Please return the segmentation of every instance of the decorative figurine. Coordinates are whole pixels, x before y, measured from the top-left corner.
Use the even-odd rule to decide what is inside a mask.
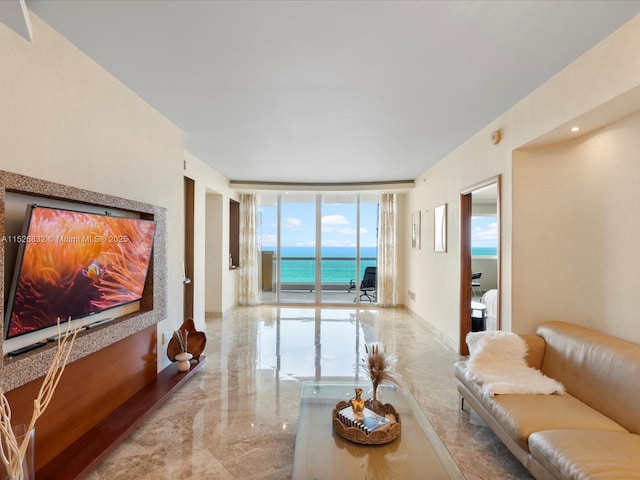
[[[362,417],[365,404],[365,400],[361,398],[362,392],[362,388],[355,388],[356,397],[350,401],[355,417]]]

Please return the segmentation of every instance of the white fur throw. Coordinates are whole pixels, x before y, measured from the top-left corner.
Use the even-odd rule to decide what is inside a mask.
[[[519,336],[511,332],[493,331],[472,332],[467,335],[466,340],[469,347],[470,357],[467,362],[465,375],[468,380],[477,382],[482,388],[483,393],[492,396],[496,394],[550,394],[557,393],[561,394],[565,392],[564,386],[557,381],[546,376],[538,370],[528,366],[525,359],[527,351],[526,342]]]

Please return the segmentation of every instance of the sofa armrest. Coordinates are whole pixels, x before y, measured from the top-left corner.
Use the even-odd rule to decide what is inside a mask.
[[[535,335],[520,335],[525,341],[527,345],[527,352],[526,361],[529,366],[540,370],[541,368],[546,346],[546,342],[542,337]]]

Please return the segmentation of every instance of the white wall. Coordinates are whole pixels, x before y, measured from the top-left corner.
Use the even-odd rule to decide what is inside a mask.
[[[228,269],[229,245],[229,199],[238,200],[238,194],[230,189],[228,180],[192,155],[185,152],[186,169],[182,173],[195,181],[194,232],[194,322],[204,328],[205,305],[216,310],[205,310],[217,314],[223,313],[237,304],[237,270]],[[212,271],[206,271],[211,267]]]
[[[168,248],[168,287],[167,320],[161,321],[158,327],[162,332],[177,327],[182,321],[182,269],[183,247],[182,170],[183,136],[180,130],[35,15],[31,15],[34,41],[30,42],[0,23],[0,136],[0,169],[167,208]],[[166,361],[163,355],[159,355],[160,369]]]
[[[498,174],[502,174],[501,219],[502,259],[501,284],[501,323],[503,329],[524,333],[532,332],[534,321],[524,321],[514,314],[521,311],[519,302],[529,302],[522,297],[529,294],[520,290],[512,294],[511,281],[523,273],[514,259],[527,254],[526,246],[512,242],[512,224],[515,220],[526,221],[526,213],[515,209],[512,197],[518,195],[512,182],[512,161],[513,151],[558,128],[567,130],[573,120],[597,111],[590,119],[597,122],[599,113],[605,111],[610,116],[616,113],[603,107],[610,101],[622,106],[625,102],[616,102],[616,98],[640,85],[640,16],[630,21],[483,129],[416,179],[416,188],[408,194],[405,219],[409,219],[412,211],[427,209],[426,226],[423,230],[426,239],[421,250],[408,249],[405,256],[407,290],[416,291],[416,301],[406,301],[407,306],[441,333],[446,341],[457,347],[459,335],[459,193],[467,188]],[[448,253],[433,253],[433,208],[442,203],[448,203]],[[490,132],[498,128],[502,129],[503,139],[499,145],[490,143]],[[615,278],[620,269],[617,265],[607,276]],[[624,334],[632,335],[624,329]]]
[[[223,301],[221,292],[223,291],[223,265],[227,266],[228,262],[223,262],[224,243],[223,238],[225,231],[219,227],[223,224],[224,215],[223,202],[223,195],[216,193],[206,193],[205,252],[205,299],[204,311],[208,313],[214,313],[217,315],[223,313]],[[228,238],[228,229],[226,232]]]

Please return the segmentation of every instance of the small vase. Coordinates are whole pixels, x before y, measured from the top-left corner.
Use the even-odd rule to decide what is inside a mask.
[[[27,425],[23,424],[18,424],[13,429],[19,446],[21,446],[25,438],[28,437],[28,446],[22,462],[22,471],[9,474],[0,462],[0,477],[4,480],[34,480],[35,476],[34,461],[34,446],[35,428],[27,432]],[[2,441],[4,444],[4,437]]]
[[[376,413],[380,415],[384,415],[384,408],[383,403],[379,400],[378,383],[374,382],[373,387],[373,393],[372,398],[367,401],[367,407]]]
[[[189,370],[191,366],[190,361],[193,357],[192,353],[183,352],[176,355],[175,358],[178,363],[178,372],[185,372]]]

